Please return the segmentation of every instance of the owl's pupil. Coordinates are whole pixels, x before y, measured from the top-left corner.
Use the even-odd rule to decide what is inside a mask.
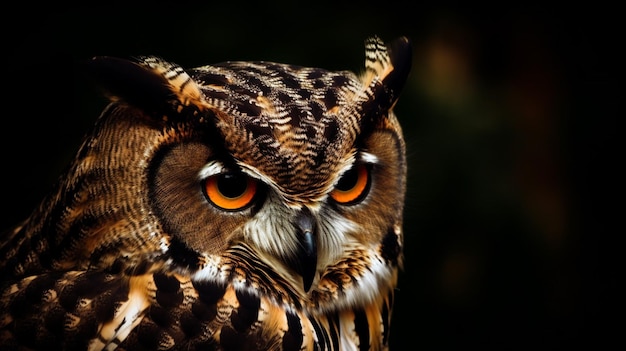
[[[356,168],[353,168],[344,173],[344,174],[339,181],[336,186],[336,190],[337,189],[341,191],[346,191],[350,190],[355,187],[356,184],[358,180],[358,172],[354,169]]]
[[[246,191],[248,184],[246,176],[240,174],[230,173],[226,173],[221,175],[218,181],[218,189],[222,195],[228,198],[235,198],[240,196]]]

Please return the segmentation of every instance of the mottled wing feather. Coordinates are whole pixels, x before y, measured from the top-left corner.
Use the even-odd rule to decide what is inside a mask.
[[[163,273],[128,276],[124,274],[109,274],[93,271],[73,271],[64,273],[52,273],[29,277],[11,285],[1,297],[0,334],[1,349],[130,350],[181,350],[196,349],[219,350],[329,350],[350,349],[347,343],[369,347],[387,341],[391,295],[385,297],[363,310],[313,314],[287,308],[266,297],[260,297],[229,285],[193,281],[188,277]]]

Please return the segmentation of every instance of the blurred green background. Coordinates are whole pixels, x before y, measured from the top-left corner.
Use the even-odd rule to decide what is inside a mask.
[[[363,39],[375,33],[387,41],[406,34],[413,43],[413,69],[396,110],[404,129],[410,159],[405,230],[405,269],[401,276],[391,340],[393,350],[526,349],[552,350],[607,345],[624,332],[611,318],[617,317],[616,288],[623,275],[617,264],[621,251],[614,238],[625,232],[617,223],[624,206],[615,203],[620,187],[617,110],[622,94],[611,82],[622,62],[617,49],[625,41],[618,37],[617,10],[596,4],[562,5],[531,4],[446,6],[420,2],[408,3],[388,1],[375,4],[334,2],[202,3],[179,1],[131,5],[116,2],[73,6],[58,3],[41,5],[19,4],[12,10],[3,10],[2,32],[4,97],[2,122],[3,206],[0,227],[5,228],[26,217],[73,156],[83,136],[106,103],[81,72],[81,63],[96,55],[120,56],[157,55],[188,68],[228,60],[265,60],[359,72],[363,66]]]

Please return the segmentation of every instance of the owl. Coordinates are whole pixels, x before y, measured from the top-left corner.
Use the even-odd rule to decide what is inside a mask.
[[[403,36],[387,44],[376,36],[365,40],[365,68],[358,74],[263,61],[230,61],[186,70],[155,55],[130,59],[96,57],[88,61],[88,71],[110,100],[58,182],[27,219],[0,236],[0,346],[5,350],[388,350],[394,298],[399,273],[403,268],[403,206],[406,182],[405,142],[394,109],[411,67],[410,41]]]

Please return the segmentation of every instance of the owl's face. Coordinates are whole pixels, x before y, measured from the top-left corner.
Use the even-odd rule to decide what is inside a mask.
[[[250,246],[279,272],[292,279],[303,292],[320,279],[327,267],[350,253],[358,243],[374,250],[385,235],[391,234],[397,240],[400,233],[401,219],[397,209],[402,207],[404,187],[404,156],[401,136],[386,129],[374,130],[356,140],[350,137],[345,117],[329,114],[318,119],[327,119],[322,124],[312,116],[296,121],[285,118],[278,123],[269,121],[276,117],[250,118],[250,125],[234,122],[218,126],[229,143],[213,145],[214,138],[203,136],[198,140],[175,144],[162,149],[150,185],[155,207],[164,219],[165,230],[183,245],[202,255],[210,256],[239,243]],[[283,134],[278,143],[276,134]],[[285,109],[282,105],[271,109]]]
[[[134,289],[149,297],[139,299],[141,306],[164,302],[158,296],[166,275],[177,281],[192,280],[193,292],[185,293],[191,302],[210,290],[216,302],[228,288],[269,301],[285,315],[297,310],[302,318],[310,318],[310,330],[333,327],[315,318],[316,313],[334,312],[370,320],[370,333],[386,335],[391,298],[402,263],[402,218],[406,172],[405,147],[400,126],[392,111],[410,68],[410,50],[405,37],[386,47],[377,37],[366,41],[366,70],[359,75],[269,62],[228,62],[188,70],[151,56],[132,61],[101,57],[91,61],[92,74],[112,99],[54,191],[25,223],[3,237],[1,278],[17,280],[44,272],[101,272],[130,281],[123,286],[147,286]],[[268,307],[262,312],[271,315],[277,311]],[[122,324],[129,315],[119,318]]]
[[[146,195],[129,197],[143,203],[130,206],[144,209],[152,217],[149,222],[159,224],[159,234],[152,237],[150,254],[166,256],[172,268],[214,280],[223,279],[224,252],[244,247],[279,277],[299,298],[312,299],[317,306],[335,299],[336,282],[330,281],[342,270],[361,278],[365,282],[345,291],[346,304],[355,296],[367,296],[378,289],[381,281],[395,280],[402,241],[402,206],[404,198],[406,168],[402,133],[392,110],[397,87],[383,85],[384,79],[368,71],[360,77],[351,73],[262,62],[231,62],[184,71],[152,56],[136,64],[103,58],[95,65],[112,65],[120,72],[136,70],[151,77],[154,72],[175,72],[181,88],[179,115],[150,115],[149,108],[138,108],[132,97],[116,101],[102,117],[102,126],[92,140],[101,140],[106,153],[115,154],[120,142],[108,142],[106,135],[134,142],[132,155],[120,155],[125,164],[115,176],[143,179],[136,189],[148,191]],[[261,279],[250,281],[250,274],[246,274],[246,283],[263,284]],[[113,251],[101,259],[120,259]]]

